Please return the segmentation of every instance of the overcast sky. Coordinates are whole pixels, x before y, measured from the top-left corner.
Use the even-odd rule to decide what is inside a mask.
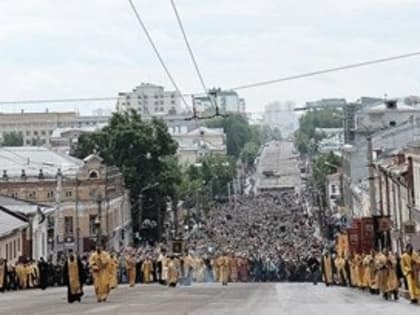
[[[420,0],[305,0],[177,0],[177,5],[206,82],[209,87],[219,86],[224,88],[350,63],[420,50],[419,36],[420,26]],[[157,83],[172,88],[136,21],[127,0],[0,0],[0,100],[115,96],[120,91],[130,90],[141,82]],[[276,100],[292,100],[299,104],[309,100],[332,97],[343,97],[353,100],[363,95],[382,96],[386,93],[391,97],[420,93],[420,57],[278,84],[266,87],[239,91],[245,99],[249,111],[261,111],[266,103]],[[134,0],[156,43],[182,91],[188,93],[201,90],[175,19],[169,0]],[[99,104],[74,104],[44,105],[26,105],[25,109],[40,110],[48,106],[51,110],[76,109],[87,112]],[[0,110],[19,110],[22,106],[2,106]],[[113,102],[102,105],[112,107]]]

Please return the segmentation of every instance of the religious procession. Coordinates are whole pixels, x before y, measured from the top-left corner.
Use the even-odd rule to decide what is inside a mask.
[[[193,224],[191,230],[184,238],[176,250],[170,241],[157,243],[146,240],[142,243],[125,248],[119,252],[100,246],[94,251],[78,255],[72,251],[68,251],[65,256],[54,264],[51,260],[35,262],[22,257],[16,267],[3,260],[0,266],[0,281],[1,290],[10,290],[64,286],[68,286],[68,299],[70,303],[81,300],[84,285],[94,284],[98,302],[105,302],[111,290],[122,284],[128,284],[130,288],[138,284],[158,283],[172,287],[179,285],[190,286],[193,282],[204,283],[220,282],[224,286],[236,282],[275,282],[284,281],[297,282],[314,281],[319,281],[319,263],[314,265],[321,253],[322,241],[320,237],[316,236],[315,219],[303,209],[294,193],[267,194],[256,197],[242,196],[236,200],[235,206],[227,203],[216,205],[206,218],[192,218]]]
[[[420,252],[413,251],[413,247],[409,242],[401,255],[390,250],[386,249],[379,251],[372,250],[368,253],[356,254],[352,255],[339,250],[331,252],[325,251],[321,263],[322,279],[327,287],[335,285],[348,287],[358,289],[369,293],[373,295],[381,295],[384,300],[392,300],[397,301],[401,291],[406,293],[412,304],[418,304],[420,293]]]

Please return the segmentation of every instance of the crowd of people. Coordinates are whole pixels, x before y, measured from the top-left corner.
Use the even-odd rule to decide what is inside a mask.
[[[15,266],[3,260],[0,261],[0,290],[31,289],[29,288],[69,285],[67,273],[80,274],[80,285],[95,283],[96,267],[92,257],[100,256],[99,265],[108,265],[107,273],[112,275],[112,283],[109,287],[115,287],[119,283],[129,283],[131,287],[138,283],[150,283],[157,282],[168,285],[168,264],[173,256],[176,267],[177,283],[188,285],[192,282],[212,282],[219,281],[226,285],[230,282],[291,281],[313,281],[310,262],[321,253],[321,240],[316,236],[314,219],[304,209],[301,202],[294,193],[286,192],[275,194],[268,194],[256,197],[242,196],[233,203],[220,204],[210,211],[200,225],[193,228],[185,241],[183,252],[175,257],[169,244],[145,245],[126,248],[119,253],[101,255],[95,251],[77,256],[70,252],[66,257],[53,264],[42,259],[38,262],[21,257]],[[78,300],[76,297],[68,300]]]
[[[411,244],[407,244],[406,248],[401,256],[388,250],[378,251],[373,250],[369,253],[349,255],[342,254],[338,255],[335,253],[331,254],[327,251],[323,256],[321,265],[322,269],[322,277],[326,286],[335,285],[347,286],[369,292],[374,295],[382,295],[383,299],[388,300],[398,300],[400,288],[407,290],[412,304],[417,304],[420,297],[420,255],[414,251]]]

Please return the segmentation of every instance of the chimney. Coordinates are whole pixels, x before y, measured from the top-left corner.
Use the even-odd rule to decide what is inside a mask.
[[[40,168],[38,178],[40,179],[44,179],[44,176],[42,168],[41,170]]]
[[[26,174],[25,169],[22,169],[21,172],[21,178],[26,178]]]
[[[8,180],[8,177],[7,170],[3,170],[3,174],[2,177],[4,180]]]

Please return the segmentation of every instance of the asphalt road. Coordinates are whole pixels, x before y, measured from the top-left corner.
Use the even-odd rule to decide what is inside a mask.
[[[216,284],[196,284],[191,287],[182,287],[171,289],[157,285],[141,286],[134,288],[121,287],[112,292],[108,302],[97,304],[91,287],[85,289],[86,293],[81,304],[66,304],[65,289],[61,288],[54,288],[44,291],[36,290],[4,293],[0,295],[0,315],[31,315],[70,314],[85,315],[89,314],[112,315],[151,314],[185,314],[216,315],[223,314],[232,315],[247,314],[266,315],[270,314],[305,315],[347,315],[351,314],[358,315],[400,315],[420,314],[420,306],[413,306],[403,299],[397,302],[390,302],[382,301],[378,296],[371,296],[358,291],[345,288],[327,288],[322,285],[314,286],[310,284],[232,284],[226,287]]]

